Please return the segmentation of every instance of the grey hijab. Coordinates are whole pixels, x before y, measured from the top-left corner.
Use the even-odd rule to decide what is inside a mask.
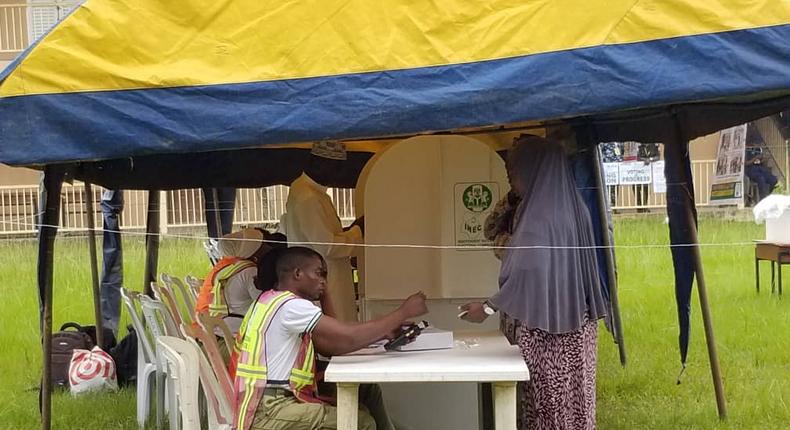
[[[559,145],[537,137],[532,137],[510,150],[509,167],[515,174],[511,180],[517,181],[523,191],[523,199],[517,211],[518,219],[508,246],[525,248],[507,250],[502,260],[499,282],[501,290],[489,300],[499,310],[524,323],[531,329],[540,329],[553,334],[567,333],[581,328],[585,322],[599,319],[606,315],[606,306],[597,275],[596,255],[594,248],[580,249],[594,246],[591,217],[577,190],[567,158]]]

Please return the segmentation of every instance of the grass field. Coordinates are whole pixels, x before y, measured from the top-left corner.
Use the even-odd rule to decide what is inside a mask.
[[[763,270],[764,289],[759,296],[754,292],[753,249],[750,245],[703,246],[703,255],[720,360],[729,410],[729,419],[722,423],[718,421],[696,292],[692,315],[693,322],[689,364],[680,385],[674,384],[680,368],[677,347],[677,329],[671,260],[668,248],[624,248],[616,250],[620,281],[620,296],[629,364],[625,368],[620,367],[616,348],[607,332],[600,331],[598,386],[598,428],[604,429],[790,429],[790,304],[767,293],[768,266]],[[35,279],[35,241],[1,241],[0,246],[0,281],[4,287],[0,341],[0,429],[23,429],[39,427],[36,389],[39,378],[40,360]],[[92,321],[92,303],[86,238],[60,238],[56,245],[54,320],[55,326],[69,320]],[[136,429],[133,392],[123,392],[76,399],[63,394],[54,397],[54,429]],[[165,239],[160,252],[160,269],[181,276],[189,273],[200,274],[206,271],[206,260],[198,241]],[[668,235],[662,216],[637,219],[621,219],[616,222],[617,245],[643,245],[666,244]],[[762,236],[762,226],[704,217],[700,226],[700,241],[709,244],[743,243]],[[136,236],[124,240],[126,287],[142,289],[143,242]]]

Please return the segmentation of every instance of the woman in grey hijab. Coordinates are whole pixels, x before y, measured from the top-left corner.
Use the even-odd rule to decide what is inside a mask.
[[[518,321],[516,339],[530,370],[531,380],[523,386],[520,398],[519,429],[595,429],[595,380],[597,349],[597,320],[604,317],[606,306],[598,279],[592,225],[589,213],[577,190],[568,159],[559,144],[536,136],[523,137],[508,153],[508,165],[512,188],[522,199],[516,211],[516,222],[506,251],[503,256],[499,279],[500,291],[484,303],[474,302],[461,306],[466,313],[463,319],[480,323],[498,310]]]

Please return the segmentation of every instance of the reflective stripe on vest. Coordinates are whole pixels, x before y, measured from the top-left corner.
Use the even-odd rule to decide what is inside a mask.
[[[244,318],[238,336],[239,353],[235,377],[235,386],[237,395],[236,410],[236,429],[247,430],[251,427],[256,410],[260,402],[267,380],[267,366],[265,344],[265,335],[277,311],[288,301],[297,298],[293,293],[272,290],[262,293],[257,302]],[[304,333],[298,355],[293,364],[289,379],[291,390],[299,401],[312,403],[321,402],[315,396],[315,356],[313,344],[310,334]]]
[[[226,281],[236,274],[250,267],[256,267],[254,262],[247,260],[239,260],[219,270],[216,274],[213,280],[211,292],[211,300],[208,309],[209,315],[221,318],[227,316],[230,312],[226,303],[224,293],[224,285]]]

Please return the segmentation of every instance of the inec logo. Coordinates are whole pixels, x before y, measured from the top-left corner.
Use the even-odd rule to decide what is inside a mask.
[[[473,212],[483,212],[491,206],[492,202],[492,192],[486,185],[480,184],[473,184],[466,188],[463,194],[463,205],[469,210]]]

